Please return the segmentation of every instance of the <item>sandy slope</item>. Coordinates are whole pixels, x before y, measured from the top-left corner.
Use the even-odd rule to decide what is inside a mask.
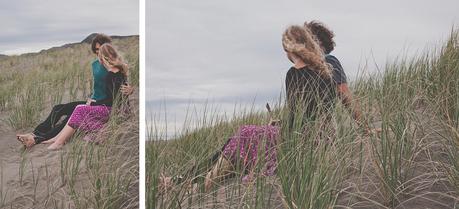
[[[442,170],[443,168],[442,163],[446,161],[446,158],[440,136],[437,134],[419,135],[419,140],[423,140],[423,149],[415,158],[412,167],[408,168],[411,174],[407,176],[407,180],[403,196],[398,194],[399,202],[394,208],[401,209],[416,209],[425,208],[446,209],[457,208],[459,204],[455,198],[455,192]],[[370,152],[364,153],[364,161],[361,175],[357,168],[350,168],[350,175],[345,177],[339,193],[336,208],[358,208],[360,209],[391,208],[384,205],[384,196],[380,191],[381,184],[378,180]],[[186,200],[181,207],[188,208],[214,207],[221,208],[239,208],[243,207],[241,199],[246,199],[251,196],[252,192],[246,185],[242,185],[233,178],[222,184],[212,192],[206,193],[194,192],[196,195],[189,196],[184,199],[192,198],[195,203],[188,205]],[[269,208],[288,208],[282,199],[282,195],[279,189],[276,177],[271,177],[267,183],[272,186],[267,187],[267,191],[271,198],[268,202]],[[441,132],[441,126],[435,125],[436,121],[420,111],[418,116],[422,122],[422,128],[425,133],[430,133]],[[163,207],[169,203],[169,196],[158,196],[158,207]],[[363,137],[357,140],[369,141],[368,137]],[[377,127],[381,126],[380,121],[373,124]]]
[[[1,208],[52,208],[63,203],[58,201],[59,198],[50,198],[51,195],[61,196],[64,192],[61,186],[61,180],[59,179],[60,171],[60,151],[51,152],[46,149],[47,145],[38,145],[25,152],[21,144],[15,140],[15,131],[8,127],[3,120],[0,124],[0,142],[3,146],[0,146],[0,158],[2,163],[1,172],[3,174],[2,189],[3,200]],[[20,177],[20,173],[23,173],[22,183]],[[20,171],[21,164],[23,169]]]

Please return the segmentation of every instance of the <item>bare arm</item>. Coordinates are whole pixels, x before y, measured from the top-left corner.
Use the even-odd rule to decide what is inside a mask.
[[[362,114],[360,110],[359,104],[357,100],[353,98],[352,92],[350,91],[348,86],[347,83],[337,84],[337,92],[340,99],[343,105],[351,112],[353,119],[357,122],[359,126],[363,126],[364,125],[361,117]]]
[[[350,91],[348,86],[346,83],[342,83],[337,85],[337,89],[338,95],[342,103],[351,113],[353,118],[360,127],[364,128],[367,134],[369,134],[373,133],[377,134],[381,132],[381,128],[370,128],[370,126],[363,121],[362,117],[362,113],[360,110],[359,102],[355,97],[354,99],[351,91]]]

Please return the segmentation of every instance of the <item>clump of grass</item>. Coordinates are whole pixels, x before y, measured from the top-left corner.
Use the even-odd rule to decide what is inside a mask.
[[[17,96],[17,102],[14,108],[10,111],[10,115],[8,121],[11,126],[16,129],[20,129],[31,126],[29,124],[36,124],[40,117],[40,114],[42,110],[44,102],[44,90],[41,84],[37,84],[35,85],[30,85],[22,92]]]
[[[4,190],[4,184],[3,161],[0,161],[0,193],[0,207],[1,207],[5,206],[6,202],[6,200],[8,193],[8,189]]]
[[[18,172],[19,183],[22,187],[23,184],[23,180],[24,174],[26,168],[27,158],[27,152],[24,151],[26,150],[22,151],[21,155],[21,159]]]
[[[383,115],[382,124],[382,132],[380,138],[372,137],[370,141],[371,143],[372,157],[374,161],[374,167],[379,180],[381,183],[381,189],[384,194],[384,205],[393,207],[397,206],[399,202],[398,198],[405,190],[407,186],[405,183],[409,180],[414,160],[418,152],[419,148],[414,146],[417,135],[417,132],[419,128],[412,124],[413,116],[409,114],[398,113],[391,118],[385,118]]]
[[[40,174],[39,172],[35,173],[35,170],[32,161],[30,161],[31,170],[32,176],[33,195],[32,194],[33,200],[34,205],[37,201],[37,191],[39,182]]]

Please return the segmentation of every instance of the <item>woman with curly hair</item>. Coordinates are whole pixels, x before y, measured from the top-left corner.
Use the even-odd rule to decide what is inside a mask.
[[[89,101],[87,104],[77,106],[71,115],[66,125],[58,135],[43,143],[53,143],[47,148],[50,150],[56,150],[61,148],[70,137],[74,134],[76,130],[80,130],[86,133],[92,133],[101,129],[108,120],[111,112],[112,106],[116,101],[121,85],[125,85],[127,81],[128,71],[128,67],[119,54],[111,44],[107,43],[101,46],[99,50],[98,57],[100,63],[109,71],[105,79],[105,92],[107,96],[105,99]],[[122,100],[117,103],[115,104],[123,104]]]
[[[295,124],[302,126],[308,121],[313,121],[323,114],[327,115],[334,106],[335,94],[335,83],[332,78],[332,68],[326,62],[322,51],[309,29],[304,27],[296,26],[290,26],[284,33],[282,39],[283,48],[287,54],[288,59],[294,64],[287,73],[286,78],[286,89],[287,103],[289,111],[289,128],[291,131]]]

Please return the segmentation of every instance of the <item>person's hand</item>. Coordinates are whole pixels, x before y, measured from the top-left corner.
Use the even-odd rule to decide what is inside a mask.
[[[121,93],[127,96],[131,95],[134,91],[134,87],[133,87],[128,84],[124,85],[121,85],[120,89]]]
[[[88,97],[86,104],[87,105],[91,105],[92,102],[96,102],[96,100],[89,98]]]

